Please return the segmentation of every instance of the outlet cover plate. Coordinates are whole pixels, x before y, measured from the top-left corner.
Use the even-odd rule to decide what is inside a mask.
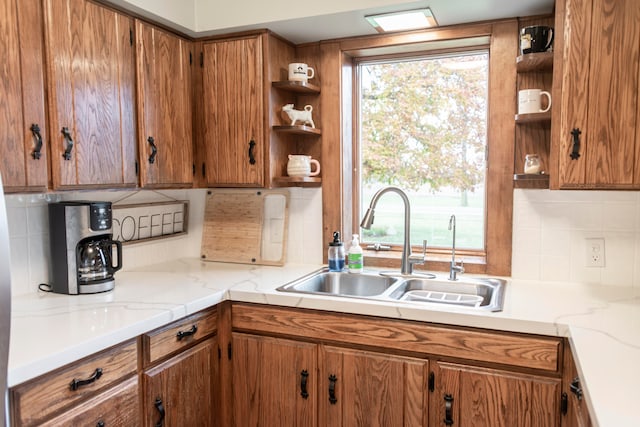
[[[585,265],[588,267],[605,267],[605,238],[586,238],[586,254]]]

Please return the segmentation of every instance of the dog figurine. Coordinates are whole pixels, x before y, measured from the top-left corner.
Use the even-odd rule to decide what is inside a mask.
[[[310,105],[306,105],[303,110],[298,110],[294,109],[294,104],[287,104],[282,107],[283,114],[284,112],[291,121],[291,126],[294,126],[296,122],[300,122],[303,124],[309,124],[312,128],[316,128],[312,118],[312,113],[313,107]]]

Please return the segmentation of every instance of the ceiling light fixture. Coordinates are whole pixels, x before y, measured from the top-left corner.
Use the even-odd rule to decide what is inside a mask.
[[[430,8],[419,9],[365,16],[365,19],[380,33],[420,29],[434,27],[438,25],[430,9]]]

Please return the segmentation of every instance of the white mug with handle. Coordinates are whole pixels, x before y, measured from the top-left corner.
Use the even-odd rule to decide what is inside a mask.
[[[518,94],[518,114],[527,114],[548,112],[551,107],[551,95],[549,92],[538,89],[528,89],[524,90],[520,90]],[[548,99],[548,105],[543,110],[541,100],[542,96],[546,96]]]
[[[290,63],[288,67],[288,77],[290,81],[295,81],[306,82],[310,79],[314,77],[315,73],[314,69],[310,67],[305,63]]]

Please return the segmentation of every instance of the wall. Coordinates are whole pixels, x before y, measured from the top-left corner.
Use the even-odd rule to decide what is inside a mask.
[[[123,204],[153,201],[166,201],[170,199],[189,200],[189,229],[187,235],[144,243],[132,244],[123,246],[123,271],[131,270],[142,266],[165,262],[174,258],[176,253],[183,257],[199,257],[201,244],[206,190],[124,191],[83,192],[7,195],[6,200],[10,234],[12,291],[14,295],[36,292],[38,284],[49,282],[49,230],[47,212],[47,203],[62,200],[105,200],[114,202],[124,199]],[[287,247],[287,263],[321,263],[323,251],[322,238],[322,193],[320,189],[310,189],[290,188],[289,229]]]
[[[604,191],[560,191],[538,190],[514,190],[513,252],[512,277],[522,279],[580,282],[610,285],[640,287],[640,192]],[[586,253],[586,238],[601,238],[605,239],[605,268],[585,267]]]

